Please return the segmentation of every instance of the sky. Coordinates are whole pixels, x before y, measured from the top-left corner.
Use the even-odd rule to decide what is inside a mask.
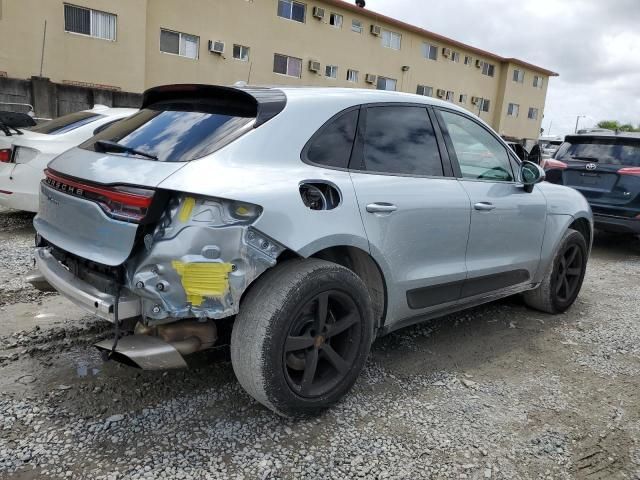
[[[580,128],[590,127],[602,120],[618,120],[624,123],[640,124],[640,0],[367,0],[367,8],[505,57],[514,57],[559,73],[560,77],[550,78],[542,127],[546,134],[561,135],[573,132],[578,115]]]

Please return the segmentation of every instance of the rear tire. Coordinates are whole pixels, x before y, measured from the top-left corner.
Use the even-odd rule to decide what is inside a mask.
[[[312,259],[288,261],[265,273],[252,287],[243,300],[233,328],[231,342],[231,358],[234,371],[241,385],[255,399],[278,414],[285,416],[316,414],[338,402],[352,387],[365,363],[373,337],[373,312],[367,288],[359,277],[349,269],[327,261]]]
[[[524,293],[524,301],[528,306],[547,313],[556,314],[566,311],[575,301],[580,291],[584,278],[588,257],[588,248],[585,240],[580,232],[568,228],[557,250],[552,263],[541,284],[535,289]]]

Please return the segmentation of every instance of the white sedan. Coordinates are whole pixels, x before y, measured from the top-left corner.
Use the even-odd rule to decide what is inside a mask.
[[[44,176],[46,165],[55,157],[69,149],[75,147],[92,137],[96,132],[105,128],[111,124],[135,113],[137,109],[125,108],[111,108],[104,106],[97,106],[90,110],[72,113],[27,129],[19,129],[23,134],[11,130],[11,137],[0,131],[0,205],[18,210],[38,212],[39,185]]]

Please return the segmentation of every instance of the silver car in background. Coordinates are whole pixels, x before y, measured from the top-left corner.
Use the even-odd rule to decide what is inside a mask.
[[[374,338],[404,326],[521,292],[529,305],[552,314],[571,307],[580,290],[590,250],[593,229],[591,211],[583,196],[571,189],[542,182],[545,173],[534,163],[522,162],[486,124],[459,107],[427,97],[371,90],[170,85],[146,91],[141,111],[53,160],[41,185],[41,211],[34,221],[37,232],[36,266],[48,283],[77,304],[116,324],[116,339],[97,344],[113,358],[146,369],[182,367],[188,355],[229,341],[234,372],[249,395],[283,416],[314,413],[335,403],[351,388],[364,364]],[[129,325],[134,335],[119,335]]]

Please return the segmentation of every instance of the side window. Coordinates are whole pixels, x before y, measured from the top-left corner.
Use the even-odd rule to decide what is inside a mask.
[[[408,106],[382,106],[367,108],[366,125],[362,163],[362,168],[367,171],[394,174],[406,174],[428,176],[443,176],[443,168],[434,131],[427,112],[427,108]]]
[[[359,109],[354,109],[341,114],[333,119],[321,128],[308,145],[306,153],[306,159],[313,163],[333,167],[347,168],[350,158],[357,128]]]
[[[513,173],[506,148],[492,135],[483,127],[464,116],[446,111],[440,111],[443,118],[456,154],[463,178],[496,181],[514,181]]]

